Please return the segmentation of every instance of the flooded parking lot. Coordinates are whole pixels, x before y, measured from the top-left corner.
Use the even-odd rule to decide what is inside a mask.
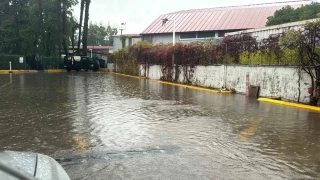
[[[306,110],[261,102],[236,94],[219,94],[172,86],[145,79],[138,79],[102,73],[79,72],[81,73],[56,73],[0,74],[0,146],[1,150],[33,151],[50,155],[62,164],[72,179],[316,179],[320,178],[320,118],[319,113]]]

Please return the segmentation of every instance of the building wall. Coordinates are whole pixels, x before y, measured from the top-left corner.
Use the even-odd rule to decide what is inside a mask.
[[[156,34],[152,35],[152,43],[155,44],[166,43],[164,44],[171,43],[173,42],[173,34],[171,33],[169,34]],[[176,33],[175,40],[177,44],[179,41],[179,33]]]
[[[115,52],[119,51],[122,47],[122,43],[119,36],[114,36],[113,39],[113,51]]]
[[[151,43],[156,44],[165,43],[163,44],[172,43],[173,39],[173,34],[171,33],[167,33],[163,34],[157,34],[143,35],[143,40],[149,41]],[[176,43],[184,43],[199,42],[203,42],[209,39],[210,38],[196,38],[184,39],[180,39],[180,33],[176,33],[176,40],[175,38]],[[223,33],[223,34],[230,31],[217,31],[216,30],[214,39],[218,41],[219,41],[224,37],[219,37],[217,36],[221,33]]]
[[[280,97],[287,100],[299,102],[299,88],[301,92],[300,97],[300,102],[307,103],[309,102],[308,88],[311,87],[311,82],[309,77],[306,73],[301,73],[300,86],[299,83],[299,75],[297,68],[291,67],[258,66],[230,66],[221,65],[217,66],[197,66],[194,70],[194,76],[191,80],[193,85],[208,87],[218,89],[226,88],[227,89],[234,89],[238,93],[246,93],[246,75],[249,74],[249,85],[260,86],[259,96],[266,97]],[[161,79],[162,74],[160,65],[153,65],[148,69],[141,65],[140,70],[140,75],[144,76],[145,75],[151,79]],[[182,68],[178,81],[181,83],[185,82]]]
[[[113,39],[114,37],[113,41],[114,39],[113,46],[113,51],[116,52],[120,50],[121,48],[122,50],[122,42],[120,38],[120,36],[114,36]],[[132,38],[132,45],[136,44],[137,42],[141,41],[141,38]],[[126,41],[126,47],[130,46],[129,45],[129,38],[127,38]]]

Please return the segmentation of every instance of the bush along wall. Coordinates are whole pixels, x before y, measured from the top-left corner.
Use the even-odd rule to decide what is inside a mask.
[[[10,68],[9,62],[11,62],[12,69],[15,70],[25,70],[23,69],[28,68],[25,63],[26,63],[26,58],[24,56],[16,55],[12,55],[0,54],[0,70],[9,70]],[[23,57],[23,63],[20,63],[19,60],[20,57]]]
[[[171,44],[162,44],[154,45],[144,41],[138,43],[128,48],[124,48],[110,56],[109,59],[115,61],[117,72],[133,75],[139,75],[139,64],[143,65],[146,70],[143,72],[148,72],[148,68],[152,65],[157,64],[162,66],[162,80],[171,81],[176,81],[180,73],[183,73],[186,84],[190,84],[192,79],[195,66],[200,65],[233,64],[260,65],[294,65],[296,62],[297,51],[290,49],[282,49],[279,44],[279,39],[281,35],[275,36],[271,36],[258,43],[250,34],[242,34],[244,35],[228,36],[218,43],[211,38],[204,42],[197,42],[186,44],[178,43],[174,46]]]
[[[39,70],[50,69],[54,69],[63,68],[63,63],[62,59],[55,57],[47,57],[37,58],[27,57],[20,55],[14,55],[0,54],[0,70],[9,70],[10,68],[9,63],[11,60],[11,65],[13,70],[27,70],[32,69]],[[23,56],[23,63],[20,63],[19,58]]]

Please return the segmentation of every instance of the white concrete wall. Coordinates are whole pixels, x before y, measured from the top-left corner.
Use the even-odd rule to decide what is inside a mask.
[[[220,89],[224,88],[229,89],[234,89],[238,93],[246,93],[246,74],[249,73],[249,85],[260,86],[259,96],[266,97],[280,97],[287,100],[294,101],[298,101],[299,93],[299,76],[297,68],[291,67],[260,66],[227,66],[221,65],[219,66],[198,66],[194,69],[193,78],[191,78],[191,82],[195,85]],[[309,77],[306,73],[301,73],[300,86],[300,102],[307,103],[309,102],[309,95],[307,89],[312,85]],[[146,69],[142,64],[140,67],[140,75],[146,76],[151,79],[159,79],[163,76],[160,65],[153,65]],[[177,81],[183,83],[185,82],[182,70]]]
[[[107,67],[109,71],[110,72],[114,72],[114,63],[107,63]]]

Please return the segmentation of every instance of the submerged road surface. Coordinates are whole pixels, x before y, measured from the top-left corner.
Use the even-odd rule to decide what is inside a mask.
[[[51,155],[64,167],[72,179],[220,179],[320,179],[320,114],[312,111],[261,102],[254,99],[246,99],[244,95],[226,94],[218,94],[162,84],[143,79],[138,79],[102,73],[79,72],[81,73],[65,73],[49,74],[45,73],[0,75],[0,150],[32,151]]]

